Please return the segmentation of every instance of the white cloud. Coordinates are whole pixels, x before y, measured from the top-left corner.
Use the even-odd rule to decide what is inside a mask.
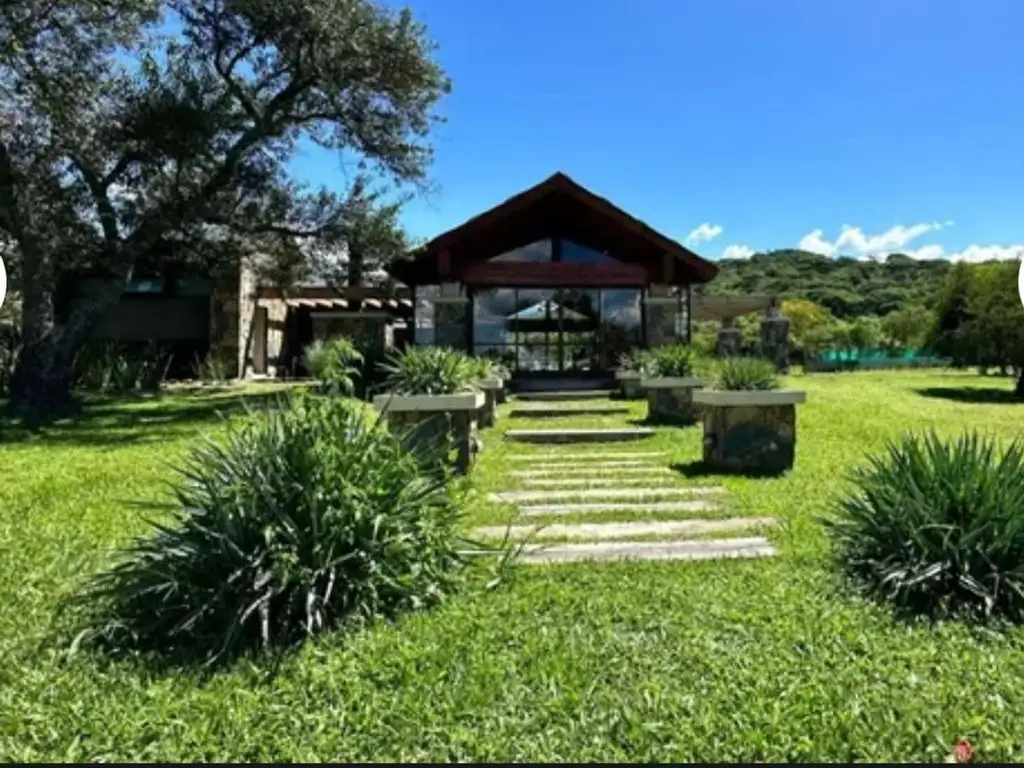
[[[722,226],[705,222],[690,232],[686,239],[689,243],[698,244],[704,242],[708,242],[721,235],[724,230]]]
[[[754,249],[748,246],[740,244],[733,244],[725,247],[721,259],[733,259],[744,260],[748,259],[755,253]]]
[[[799,249],[827,256],[833,256],[836,249],[834,244],[823,239],[823,230],[817,229],[804,236],[799,242],[797,246]]]
[[[1024,260],[1024,244],[1011,245],[1007,246],[991,245],[985,246],[973,244],[963,250],[949,255],[950,261],[961,261],[974,263],[992,260]]]
[[[892,253],[906,253],[916,258],[935,258],[942,254],[941,246],[927,245],[913,251],[907,248],[908,244],[924,235],[954,225],[950,220],[942,222],[919,223],[910,226],[896,225],[883,232],[875,234],[867,234],[860,226],[844,225],[835,241],[826,240],[823,229],[816,229],[804,236],[798,243],[798,248],[828,256],[847,255],[862,259],[883,259]]]

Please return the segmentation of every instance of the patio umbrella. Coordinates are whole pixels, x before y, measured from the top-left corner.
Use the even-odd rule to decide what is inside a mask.
[[[558,330],[559,324],[559,312],[561,312],[563,330],[584,329],[592,325],[594,320],[579,312],[562,306],[553,300],[546,300],[526,307],[506,317],[506,324],[510,331],[521,333],[528,333],[549,331],[554,332]]]

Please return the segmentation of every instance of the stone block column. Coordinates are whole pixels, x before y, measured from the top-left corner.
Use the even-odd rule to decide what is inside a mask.
[[[762,320],[760,332],[760,351],[762,356],[771,361],[780,372],[786,373],[789,369],[789,333],[790,321],[781,314],[777,302],[773,302],[766,311],[765,316]]]
[[[717,335],[716,344],[716,355],[719,357],[730,357],[738,355],[741,347],[741,333],[739,327],[736,325],[735,318],[730,317],[723,319]]]

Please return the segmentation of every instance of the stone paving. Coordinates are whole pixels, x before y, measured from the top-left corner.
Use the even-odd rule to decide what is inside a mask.
[[[563,414],[543,414],[563,428],[506,431],[506,439],[526,438],[524,442],[553,442],[553,446],[540,450],[525,446],[509,456],[508,489],[488,494],[490,503],[515,505],[519,521],[510,526],[487,526],[476,529],[475,535],[484,538],[529,539],[521,556],[523,562],[538,565],[581,561],[650,560],[695,560],[776,556],[777,552],[765,536],[721,537],[729,533],[755,532],[777,525],[775,518],[738,516],[730,506],[727,491],[723,486],[691,484],[672,470],[663,451],[615,450],[582,452],[571,442],[610,442],[653,436],[654,430],[629,428],[624,415],[620,427],[599,430],[574,428],[572,416],[601,406],[574,404]],[[583,400],[579,392],[565,393],[533,393],[531,400]],[[510,416],[530,416],[531,407],[510,405]],[[632,519],[600,521],[600,517],[627,514]],[[579,522],[554,522],[569,517],[581,518]]]

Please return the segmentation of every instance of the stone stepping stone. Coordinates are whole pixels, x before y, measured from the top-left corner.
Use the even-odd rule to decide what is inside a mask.
[[[654,488],[635,487],[625,488],[578,488],[492,492],[488,494],[488,501],[499,503],[555,502],[561,499],[595,500],[624,499],[639,501],[648,498],[672,496],[683,497],[724,493],[726,489],[721,486],[667,486]]]
[[[518,507],[518,513],[525,517],[581,515],[615,512],[636,512],[648,514],[711,512],[721,508],[717,502],[705,499],[698,500],[641,502],[617,501],[536,505]]]
[[[564,407],[536,405],[513,407],[509,413],[510,417],[529,418],[551,418],[577,416],[615,415],[629,414],[629,406],[611,405],[576,405]]]
[[[512,455],[505,458],[514,461],[542,461],[546,462],[556,460],[586,460],[590,459],[613,460],[630,460],[628,464],[643,464],[644,462],[634,460],[661,457],[665,456],[665,452],[655,451],[617,452],[598,452],[593,452],[576,453],[550,452]],[[577,462],[570,466],[579,466]],[[624,461],[623,465],[627,465]]]
[[[574,401],[592,399],[609,399],[612,393],[611,389],[599,389],[587,390],[582,389],[578,390],[557,390],[549,391],[521,392],[516,394],[516,400],[527,401]]]
[[[642,427],[635,428],[591,429],[539,429],[535,430],[523,429],[509,430],[505,432],[505,439],[519,442],[548,444],[555,443],[610,442],[632,441],[654,437],[656,433],[654,429]]]
[[[648,471],[647,473],[630,477],[538,477],[526,478],[522,480],[524,486],[528,488],[548,488],[552,489],[565,488],[595,488],[631,485],[640,485],[647,483],[658,485],[668,485],[673,479],[670,474],[651,477],[652,472]]]
[[[538,539],[568,538],[602,540],[627,539],[638,536],[666,535],[692,536],[735,531],[776,525],[779,521],[770,517],[741,517],[716,520],[679,520],[567,524],[553,524],[540,528],[532,525],[490,526],[478,528],[473,532],[476,536],[484,538],[504,538],[507,534],[510,539],[523,539],[533,535]]]
[[[728,558],[744,558],[767,557],[777,555],[775,548],[763,537],[644,542],[615,541],[611,542],[581,543],[527,547],[521,556],[521,561],[528,564],[550,564],[589,561],[653,560],[702,560]]]
[[[636,475],[670,475],[675,474],[669,467],[661,465],[653,465],[638,461],[636,462],[609,462],[586,465],[581,467],[578,463],[556,464],[548,464],[545,469],[515,470],[507,472],[510,476],[522,478],[548,478],[553,476],[570,477],[585,475],[589,477],[611,473],[621,476]]]

